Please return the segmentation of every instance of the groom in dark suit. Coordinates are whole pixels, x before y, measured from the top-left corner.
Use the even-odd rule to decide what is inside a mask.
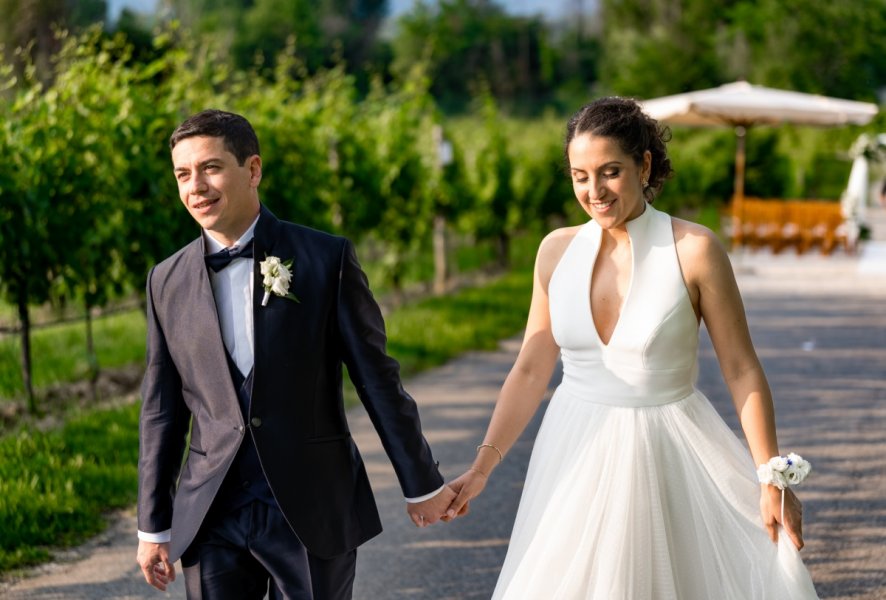
[[[258,190],[263,168],[256,136],[246,118],[209,109],[185,120],[169,141],[181,201],[203,230],[200,237],[152,269],[147,283],[148,329],[147,368],[142,388],[138,511],[139,545],[137,559],[148,583],[162,590],[176,577],[172,564],[181,557],[188,598],[286,598],[331,600],[351,598],[357,547],[382,529],[364,466],[349,431],[342,400],[342,366],[344,362],[398,476],[410,518],[419,527],[438,521],[455,495],[444,483],[421,429],[416,403],[401,387],[398,363],[386,354],[384,324],[349,240],[281,221],[259,203]]]

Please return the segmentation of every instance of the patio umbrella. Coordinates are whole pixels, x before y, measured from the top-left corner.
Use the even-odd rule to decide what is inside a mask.
[[[785,123],[821,126],[862,125],[871,121],[878,111],[878,107],[874,104],[757,86],[744,81],[740,81],[714,88],[663,97],[642,102],[643,110],[655,119],[671,124],[695,126],[729,126],[734,128],[737,137],[734,188],[734,205],[736,216],[740,216],[740,208],[744,195],[745,149],[746,130],[755,125],[774,125]]]

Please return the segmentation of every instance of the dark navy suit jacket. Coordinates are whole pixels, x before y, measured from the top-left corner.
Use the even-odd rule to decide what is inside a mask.
[[[250,412],[244,423],[227,364],[201,237],[155,267],[147,278],[147,368],[142,386],[140,433],[138,529],[147,532],[171,531],[170,561],[178,559],[194,538],[241,444],[255,442],[263,470],[278,504],[291,527],[311,553],[324,558],[348,552],[382,530],[363,462],[349,432],[342,397],[342,363],[346,366],[396,472],[405,497],[419,497],[440,488],[444,483],[422,432],[416,405],[401,385],[398,363],[386,354],[386,338],[382,316],[349,240],[279,220],[263,206],[255,229],[254,292],[254,379]],[[259,264],[267,255],[293,261],[290,290],[300,302],[272,295],[266,306],[260,306],[264,292]]]

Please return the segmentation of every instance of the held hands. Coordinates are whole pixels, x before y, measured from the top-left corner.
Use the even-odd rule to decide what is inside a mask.
[[[462,475],[448,485],[458,494],[450,505],[443,520],[447,522],[458,517],[464,516],[468,514],[470,510],[470,501],[478,496],[483,490],[487,484],[488,476],[478,469],[471,467]]]
[[[416,526],[422,527],[440,520],[447,522],[468,514],[470,501],[478,496],[486,486],[489,474],[503,459],[503,453],[496,445],[484,442],[477,447],[478,456],[473,465],[462,475],[448,484],[443,491],[432,498],[422,503],[408,504],[407,510]],[[439,503],[444,501],[446,505],[441,508]],[[480,452],[485,449],[485,453]]]
[[[441,492],[432,498],[420,503],[407,503],[407,511],[414,524],[418,527],[425,527],[438,521],[450,522],[456,518],[469,514],[469,502],[480,494],[486,486],[487,476],[478,469],[471,467],[462,475],[448,484]]]
[[[409,516],[413,523],[418,527],[425,527],[436,522],[444,517],[446,511],[457,494],[447,485],[437,494],[433,497],[422,502],[414,503],[407,503],[406,509]]]
[[[137,562],[140,566],[147,583],[161,591],[165,591],[168,584],[175,580],[175,570],[173,564],[169,562],[169,543],[151,543],[140,539],[137,554]]]
[[[761,488],[760,510],[764,526],[773,542],[778,542],[778,527],[780,523],[794,545],[799,551],[804,545],[802,534],[802,504],[790,488],[784,488],[784,510],[782,516],[782,491],[771,485],[763,484]]]

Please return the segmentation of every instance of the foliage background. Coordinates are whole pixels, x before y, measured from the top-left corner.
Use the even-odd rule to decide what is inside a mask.
[[[109,306],[139,298],[147,270],[197,234],[179,207],[169,172],[167,136],[185,116],[210,106],[247,114],[262,140],[265,171],[261,200],[282,217],[353,238],[377,277],[376,284],[400,294],[410,282],[433,279],[438,291],[454,273],[453,260],[470,248],[494,267],[506,268],[513,236],[582,221],[566,177],[561,136],[568,113],[600,94],[648,97],[721,84],[740,77],[756,83],[873,101],[886,91],[886,5],[880,0],[805,0],[604,0],[556,20],[544,15],[514,15],[492,0],[419,1],[396,19],[387,19],[388,3],[383,0],[160,0],[152,15],[125,11],[110,22],[105,0],[0,0],[0,48],[0,298],[10,307],[1,326],[20,333],[21,384],[12,395],[27,398],[36,413],[30,332],[31,311],[79,312],[85,324],[83,376],[95,384],[101,365],[92,319]],[[849,174],[847,150],[861,131],[880,132],[886,123],[882,114],[870,126],[827,130],[787,127],[754,129],[748,137],[746,191],[751,196],[838,199]],[[734,138],[729,130],[674,130],[670,150],[676,174],[657,201],[664,209],[719,228],[719,216],[732,191]]]

